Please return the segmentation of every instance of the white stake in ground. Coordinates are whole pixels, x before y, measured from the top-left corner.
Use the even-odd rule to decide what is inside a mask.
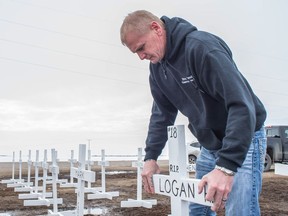
[[[135,167],[137,167],[137,198],[136,200],[132,199],[128,199],[128,201],[121,201],[121,207],[139,207],[152,208],[152,205],[156,205],[157,204],[157,200],[153,199],[149,200],[142,200],[142,178],[141,173],[143,168],[142,153],[142,148],[138,148],[138,160],[137,162],[133,162],[132,166]]]
[[[185,136],[184,125],[178,126],[172,126],[168,127],[169,166],[170,176],[157,174],[153,175],[153,180],[155,189],[155,193],[170,196],[171,200],[171,216],[185,216],[189,215],[189,202],[193,202],[201,204],[208,206],[212,206],[211,202],[205,200],[206,189],[200,194],[198,194],[198,185],[201,180],[195,179],[190,179],[187,172],[187,156],[185,140]]]
[[[111,199],[114,197],[119,196],[119,192],[118,191],[110,192],[106,192],[106,178],[105,167],[108,166],[109,166],[109,161],[106,161],[105,158],[105,151],[103,148],[101,151],[101,161],[97,162],[99,163],[97,164],[101,166],[101,187],[95,188],[97,191],[97,193],[89,194],[87,196],[88,200],[95,199],[103,199],[101,198]]]

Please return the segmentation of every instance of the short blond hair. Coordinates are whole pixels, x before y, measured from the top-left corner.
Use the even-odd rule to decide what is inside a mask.
[[[130,13],[126,16],[120,29],[120,33],[121,41],[123,45],[126,45],[126,37],[127,33],[132,32],[136,32],[140,34],[144,34],[149,31],[151,22],[155,21],[164,27],[162,20],[150,12],[145,10],[138,10],[131,13]]]

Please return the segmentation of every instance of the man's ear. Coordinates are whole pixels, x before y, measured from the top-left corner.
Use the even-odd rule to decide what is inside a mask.
[[[162,35],[162,28],[160,24],[155,21],[152,21],[150,25],[151,30],[155,31],[157,34],[158,35]]]

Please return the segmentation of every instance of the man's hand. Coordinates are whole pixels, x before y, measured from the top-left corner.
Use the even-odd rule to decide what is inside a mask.
[[[148,193],[155,193],[155,191],[153,183],[153,174],[158,174],[160,173],[160,169],[156,161],[154,160],[147,160],[144,165],[142,172],[142,179],[144,187],[144,190]]]
[[[204,186],[207,185],[207,193],[205,198],[209,201],[213,201],[213,205],[211,208],[212,211],[217,211],[224,208],[233,184],[233,176],[229,176],[217,169],[215,169],[209,173],[202,178],[198,186],[198,189],[199,193],[202,193]]]

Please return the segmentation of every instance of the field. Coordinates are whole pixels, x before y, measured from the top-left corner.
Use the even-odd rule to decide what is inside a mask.
[[[168,197],[157,195],[148,195],[143,193],[142,199],[157,199],[157,205],[151,209],[147,209],[142,207],[138,208],[120,208],[120,202],[129,198],[136,199],[137,183],[136,169],[130,166],[130,163],[126,162],[113,162],[109,168],[108,166],[106,171],[114,173],[112,174],[106,175],[106,191],[119,191],[120,195],[119,197],[115,197],[111,200],[107,199],[91,200],[85,200],[85,208],[90,209],[101,208],[105,212],[101,215],[118,216],[141,216],[145,215],[154,216],[164,216],[170,214],[170,201]],[[281,216],[288,215],[288,198],[287,194],[288,190],[288,176],[275,175],[273,169],[272,171],[264,173],[263,188],[260,201],[262,216],[269,216],[274,215]],[[23,207],[23,200],[18,200],[18,193],[15,193],[12,188],[7,188],[5,184],[0,184],[0,213],[6,213],[12,216],[24,216],[45,215],[48,209],[52,209],[52,207],[43,206],[37,207]],[[58,197],[63,198],[64,205],[59,206],[59,211],[70,210],[75,209],[76,201],[76,194],[72,188],[60,188],[58,191]],[[1,163],[0,180],[4,179],[11,178],[11,163]],[[59,179],[66,178],[69,176],[69,166],[64,162],[60,167],[60,172]],[[96,173],[97,181],[91,185],[99,187],[101,184],[101,180],[100,167],[95,166],[93,169]],[[163,174],[168,174],[168,168],[166,163],[162,163],[161,169]],[[25,170],[25,165],[23,165],[23,178],[28,170]],[[222,211],[218,215],[222,216],[225,215]],[[123,171],[122,173],[112,172],[114,171]],[[48,186],[48,191],[51,190],[51,185]],[[97,215],[95,214],[89,213],[88,215]]]

